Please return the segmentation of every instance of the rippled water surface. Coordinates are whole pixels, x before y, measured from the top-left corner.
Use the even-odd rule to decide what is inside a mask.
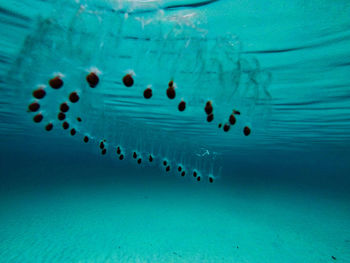
[[[346,1],[326,1],[322,0],[283,2],[279,1],[213,0],[209,1],[123,0],[53,0],[11,1],[0,0],[0,180],[0,262],[335,262],[350,262],[350,216],[349,197],[350,177],[350,4]],[[65,120],[58,119],[62,102],[69,106]],[[86,77],[93,73],[100,80],[93,88]],[[49,81],[57,77],[64,85],[56,90]],[[33,90],[45,90],[45,98],[35,98]],[[40,104],[40,109],[33,111],[27,107],[34,102]],[[73,92],[80,96],[77,103],[68,99]],[[125,76],[133,79],[133,86],[127,87]],[[205,111],[208,101],[212,108],[212,116]],[[168,90],[175,91],[175,99],[167,96]],[[151,98],[145,98],[146,89],[152,90]],[[181,102],[186,104],[184,111],[179,110]],[[35,122],[38,114],[44,118]],[[54,128],[47,132],[48,123]]]

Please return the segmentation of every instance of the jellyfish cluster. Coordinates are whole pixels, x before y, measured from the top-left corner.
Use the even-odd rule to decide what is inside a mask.
[[[155,114],[151,117],[167,121],[174,117],[178,121],[184,120],[188,123],[195,122],[206,127],[205,132],[211,129],[225,138],[233,137],[233,130],[238,130],[242,138],[253,135],[250,117],[259,106],[269,102],[271,97],[268,88],[272,75],[261,66],[259,61],[243,52],[241,42],[237,36],[231,33],[221,36],[207,30],[205,15],[195,8],[188,9],[164,8],[152,5],[153,1],[129,1],[127,6],[122,1],[100,9],[86,0],[81,0],[76,3],[70,2],[71,13],[63,19],[59,14],[64,5],[58,5],[54,14],[47,18],[39,18],[37,30],[25,40],[20,57],[15,64],[14,77],[22,80],[30,90],[31,95],[27,108],[34,123],[44,124],[44,130],[49,132],[57,128],[67,133],[71,137],[80,138],[83,144],[94,144],[102,156],[110,155],[121,161],[130,161],[141,167],[157,165],[167,174],[174,174],[200,182],[206,181],[212,184],[218,176],[210,166],[174,157],[171,150],[166,152],[142,143],[138,146],[123,141],[119,136],[130,137],[127,125],[140,124],[134,119],[128,120],[129,115],[124,114],[126,109],[136,110],[122,105],[138,105],[138,111],[148,113],[149,108]],[[176,144],[173,137],[166,138],[170,144]],[[155,128],[157,131],[167,133],[167,129]],[[132,130],[139,130],[142,135],[143,129],[137,127]],[[191,144],[192,138],[187,137],[187,142]],[[215,157],[209,161],[215,164]]]
[[[52,131],[55,126],[69,131],[70,136],[80,135],[84,143],[90,143],[92,138],[87,134],[75,127],[75,123],[84,122],[80,116],[66,116],[70,114],[70,109],[77,103],[81,101],[80,94],[76,91],[72,91],[69,95],[66,101],[60,103],[57,108],[57,120],[46,120],[43,112],[45,112],[41,105],[41,101],[45,99],[48,93],[51,93],[49,89],[58,90],[65,87],[64,86],[63,74],[59,74],[48,80],[48,86],[44,85],[39,85],[32,93],[32,101],[28,106],[28,110],[26,110],[35,116],[32,117],[34,123],[44,123],[44,129],[48,132]],[[181,177],[188,177],[198,182],[203,178],[207,177],[208,183],[213,183],[215,178],[213,168],[210,173],[201,172],[198,167],[193,167],[190,165],[185,165],[183,161],[179,163],[175,161],[154,152],[153,150],[149,152],[141,152],[136,150],[128,151],[127,148],[120,144],[111,146],[114,150],[111,154],[115,155],[117,159],[121,161],[125,160],[127,156],[138,165],[141,165],[144,161],[151,165],[157,163],[165,173],[169,173],[173,171]],[[86,87],[95,88],[101,80],[96,72],[90,72],[86,77]],[[96,143],[100,151],[101,155],[106,155],[108,148],[108,140],[104,138],[97,141],[94,137],[93,143]],[[131,75],[127,75],[122,78],[125,87],[133,87],[133,79]],[[182,99],[179,104],[179,110],[183,111],[185,107],[185,103]],[[174,82],[170,81],[168,86],[173,88]],[[172,100],[175,97],[170,96]],[[168,95],[168,89],[166,93]]]
[[[221,123],[217,124],[219,128],[223,127],[223,132],[228,132],[231,126],[234,126],[236,122],[236,116],[242,115],[239,110],[233,109],[224,125]],[[212,101],[209,100],[205,103],[204,110],[207,116],[206,118],[207,122],[212,122],[214,119],[214,110]],[[173,80],[169,80],[168,87],[166,90],[166,95],[168,99],[173,100],[176,98],[175,84]],[[132,73],[128,73],[123,77],[122,81],[125,87],[129,88],[133,86],[134,82],[132,75]],[[143,95],[145,99],[150,99],[153,94],[153,89],[149,86],[144,90]],[[182,98],[178,104],[178,110],[181,112],[185,111],[186,107],[186,101]],[[249,136],[251,132],[250,126],[244,126],[243,133],[245,136]]]

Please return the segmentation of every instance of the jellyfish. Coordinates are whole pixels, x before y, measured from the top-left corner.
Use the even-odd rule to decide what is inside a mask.
[[[89,137],[88,136],[84,136],[84,139],[83,139],[86,144],[89,140]]]
[[[38,89],[34,90],[32,94],[34,98],[39,99],[41,99],[45,97],[46,93],[46,92],[43,87],[39,87]]]
[[[116,152],[119,156],[121,154],[121,150],[120,146],[118,146],[117,145]]]
[[[102,149],[101,154],[104,155],[105,155],[107,151],[104,147],[104,149]]]
[[[28,110],[32,112],[35,112],[39,110],[40,108],[40,104],[36,102],[31,103],[28,107]]]
[[[232,126],[233,125],[236,123],[236,119],[234,115],[235,114],[231,114],[229,118],[229,122]]]
[[[149,87],[145,89],[143,94],[144,96],[144,98],[149,99],[152,97],[152,89]]]
[[[207,118],[207,122],[212,122],[214,118],[214,115],[212,113],[208,115]]]
[[[55,77],[49,80],[49,85],[54,89],[60,89],[63,85],[63,81],[60,76],[55,76]]]
[[[226,123],[223,128],[224,131],[227,132],[229,131],[230,127],[231,126],[227,123]]]
[[[207,115],[209,115],[213,112],[213,108],[211,100],[210,102],[209,100],[206,104],[204,109]]]
[[[58,120],[62,121],[63,120],[66,118],[66,115],[62,112],[61,111],[58,115]]]
[[[69,100],[73,103],[74,103],[78,102],[80,98],[79,97],[78,93],[76,92],[72,92],[69,96]]]
[[[77,121],[80,122],[83,120],[79,117],[77,117]]]
[[[243,132],[245,136],[246,136],[250,135],[251,131],[251,129],[247,126],[245,126]]]
[[[94,72],[90,72],[86,77],[86,80],[91,88],[95,88],[98,84],[99,83],[99,79],[98,75]]]
[[[48,123],[45,127],[46,132],[47,131],[51,131],[53,128],[53,124],[52,123]]]
[[[167,97],[170,99],[174,99],[176,95],[175,88],[173,86],[169,86],[167,90],[166,91]]]
[[[73,127],[70,131],[71,136],[74,136],[76,133],[76,131]]]
[[[63,129],[65,129],[65,130],[69,128],[69,123],[65,121],[65,123],[64,121],[62,125]]]
[[[101,141],[99,145],[100,149],[104,149],[105,148],[104,141]]]
[[[33,117],[33,121],[37,123],[40,123],[43,119],[43,115],[40,113],[38,114]]]
[[[152,154],[150,154],[149,157],[149,162],[153,162],[153,160],[154,158]]]
[[[181,111],[181,112],[185,110],[186,106],[186,102],[182,100],[179,104],[178,107],[179,111]]]
[[[69,107],[67,103],[65,102],[61,104],[60,107],[61,112],[65,112],[64,113],[68,111],[69,109]]]
[[[141,164],[142,160],[142,158],[139,158],[137,161],[138,164]]]
[[[123,160],[124,159],[124,155],[122,154],[120,155],[119,156],[119,160]]]
[[[130,87],[133,86],[134,82],[132,75],[129,73],[125,75],[122,80],[124,84],[126,87]]]

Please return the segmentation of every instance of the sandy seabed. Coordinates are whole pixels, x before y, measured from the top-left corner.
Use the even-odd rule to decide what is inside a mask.
[[[350,204],[343,199],[330,197],[321,193],[298,192],[277,187],[253,187],[249,189],[241,187],[234,188],[224,187],[222,183],[200,185],[173,179],[168,177],[162,177],[156,184],[151,180],[137,181],[120,179],[125,177],[120,176],[93,182],[69,183],[54,187],[33,186],[23,188],[1,195],[0,204],[0,262],[177,262],[311,262],[350,262]]]

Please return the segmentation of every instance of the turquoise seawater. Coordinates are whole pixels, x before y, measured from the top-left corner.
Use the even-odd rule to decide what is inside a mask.
[[[188,262],[279,263],[350,262],[350,2],[342,0],[281,1],[213,0],[0,0],[0,262]]]

